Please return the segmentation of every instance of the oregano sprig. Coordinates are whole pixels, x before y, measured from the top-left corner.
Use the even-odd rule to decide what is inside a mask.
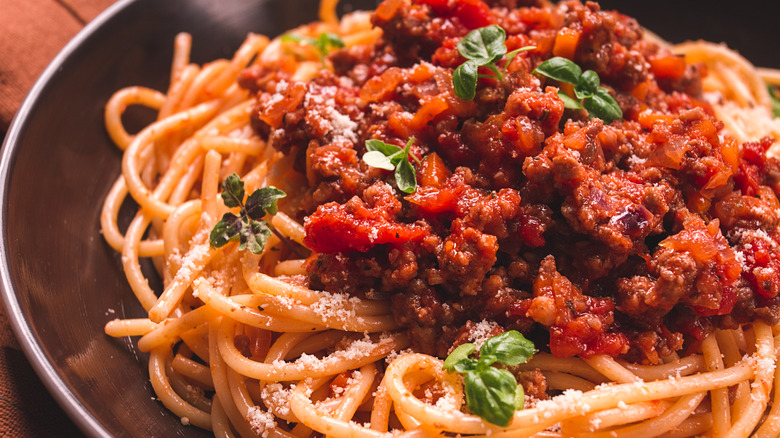
[[[443,368],[451,373],[456,372],[464,374],[464,390],[468,407],[471,412],[489,422],[504,427],[508,426],[516,410],[523,409],[525,396],[522,385],[518,384],[513,374],[507,370],[493,367],[494,363],[514,366],[526,362],[535,352],[534,344],[517,331],[511,330],[487,339],[480,348],[478,358],[470,358],[476,349],[475,344],[467,343],[459,346],[445,359]]]
[[[475,97],[477,80],[481,77],[490,76],[477,74],[479,67],[484,66],[491,70],[499,81],[503,79],[507,67],[519,52],[535,49],[535,46],[528,46],[520,48],[508,53],[505,45],[506,35],[504,29],[497,25],[491,25],[473,30],[458,42],[457,46],[459,53],[468,60],[457,67],[453,73],[453,83],[455,94],[463,100],[470,100]],[[506,61],[503,69],[499,69],[496,63],[506,55]]]
[[[339,35],[329,32],[322,32],[316,39],[314,38],[302,36],[295,33],[288,33],[281,36],[281,41],[286,42],[293,42],[310,45],[316,49],[321,61],[324,62],[325,58],[332,50],[345,47],[345,44]]]
[[[395,181],[400,191],[407,193],[413,193],[417,186],[415,169],[407,157],[411,156],[418,164],[422,161],[414,155],[410,153],[410,149],[416,138],[412,137],[403,148],[374,139],[368,140],[365,143],[367,151],[361,159],[369,166],[384,169],[390,171],[394,171]]]
[[[600,86],[600,79],[597,73],[592,70],[583,71],[577,64],[567,58],[559,57],[554,57],[545,61],[535,68],[533,72],[557,81],[574,85],[574,97],[568,95],[559,89],[558,95],[564,103],[565,108],[572,109],[584,109],[588,111],[591,117],[601,118],[606,124],[623,117],[622,111],[617,103],[605,87]]]
[[[270,186],[257,189],[244,201],[245,192],[244,183],[235,172],[223,180],[221,196],[225,205],[230,208],[240,207],[239,215],[227,211],[215,225],[210,234],[210,245],[215,248],[219,248],[232,241],[239,241],[239,250],[247,249],[254,254],[261,254],[271,233],[270,224],[263,218],[267,215],[274,215],[278,212],[277,201],[286,196],[285,192],[275,187]]]

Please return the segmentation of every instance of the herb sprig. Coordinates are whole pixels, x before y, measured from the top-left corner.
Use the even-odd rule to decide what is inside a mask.
[[[468,60],[457,67],[453,73],[453,83],[455,94],[463,100],[472,100],[475,96],[478,77],[491,77],[487,75],[478,75],[479,67],[484,66],[490,69],[499,81],[503,79],[507,67],[519,52],[535,49],[535,46],[528,46],[520,48],[508,53],[505,44],[506,34],[503,28],[497,25],[491,25],[471,31],[457,43],[458,52]],[[506,55],[506,61],[503,69],[499,69],[496,63]]]
[[[329,32],[322,32],[316,39],[314,38],[302,36],[295,33],[288,33],[281,36],[281,42],[292,42],[309,45],[315,48],[321,61],[324,62],[325,58],[332,50],[345,47],[345,44],[339,35]]]
[[[515,411],[523,408],[525,397],[522,385],[518,384],[513,374],[507,370],[490,366],[496,363],[512,366],[525,362],[535,353],[534,344],[517,331],[511,330],[487,339],[480,348],[478,359],[468,357],[477,349],[473,343],[462,344],[449,355],[444,362],[443,368],[451,373],[456,372],[464,374],[464,388],[468,407],[471,412],[489,422],[504,427],[509,425]]]
[[[545,61],[535,68],[534,73],[565,83],[574,85],[574,98],[559,90],[558,95],[563,100],[565,108],[572,109],[586,109],[591,116],[601,118],[606,124],[623,117],[622,111],[617,103],[605,87],[600,86],[600,79],[597,73],[592,70],[583,71],[577,64],[568,59],[560,57],[554,57]]]
[[[401,191],[407,193],[413,193],[416,189],[417,185],[415,169],[407,157],[411,156],[419,165],[421,161],[415,155],[410,153],[410,149],[416,138],[411,137],[404,148],[403,148],[374,139],[368,140],[365,143],[367,151],[361,159],[370,166],[383,169],[394,172],[396,184]]]
[[[278,199],[286,197],[285,192],[272,186],[257,189],[244,201],[245,192],[244,183],[235,173],[228,176],[222,183],[223,190],[221,196],[225,205],[230,208],[240,207],[239,215],[229,212],[224,214],[222,218],[214,226],[210,234],[210,245],[215,248],[219,248],[232,241],[240,241],[239,250],[247,249],[254,254],[261,254],[271,233],[270,224],[263,218],[267,215],[276,215]]]
[[[769,86],[769,93],[771,101],[772,109],[773,116],[776,118],[780,118],[780,91],[773,87]]]

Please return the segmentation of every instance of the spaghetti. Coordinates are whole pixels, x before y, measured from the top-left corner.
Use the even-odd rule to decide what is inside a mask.
[[[138,349],[149,353],[149,376],[158,399],[185,424],[213,431],[216,436],[433,436],[437,435],[512,436],[776,436],[780,433],[780,326],[777,322],[778,189],[775,145],[767,137],[780,138],[780,120],[773,118],[766,84],[780,85],[778,72],[758,69],[724,46],[701,42],[673,46],[645,37],[628,18],[574,2],[511,9],[478,1],[387,0],[372,14],[359,11],[337,19],[334,0],[321,2],[321,21],[294,29],[295,40],[249,35],[232,59],[199,66],[189,63],[190,37],[177,36],[168,93],[133,86],[117,92],[106,105],[105,124],[112,139],[123,152],[122,172],[105,198],[101,224],[107,243],[120,253],[128,283],[149,317],[108,321],[104,331],[111,336],[139,336]],[[598,257],[578,239],[587,234],[600,245],[637,246],[620,261],[601,259],[609,273],[599,274],[549,243],[570,203],[543,186],[566,186],[560,174],[545,180],[536,160],[577,173],[607,162],[618,172],[651,175],[691,168],[683,180],[685,199],[674,201],[688,213],[664,222],[645,209],[620,208],[605,226],[588,228],[571,215],[562,235],[565,243],[582,248],[584,259]],[[461,377],[442,368],[442,358],[459,343],[481,341],[508,328],[523,329],[540,350],[526,363],[509,368],[530,394],[526,408],[516,411],[508,427],[498,427],[467,411]],[[269,222],[274,230],[261,254],[210,245],[209,233],[227,209],[220,198],[220,181],[236,172],[249,191],[274,184],[288,195]],[[571,94],[572,88],[531,75],[534,66],[556,54],[595,66],[623,109],[624,118],[607,125],[581,111],[563,110],[555,86]],[[462,101],[452,94],[452,70],[463,61],[454,49],[467,30],[498,22],[507,30],[506,49],[535,46],[507,63],[503,80],[479,79],[476,101]],[[404,144],[410,136],[418,139],[410,153],[423,156],[415,194],[402,196],[392,188],[390,173],[358,163],[359,139],[379,138]],[[675,264],[662,265],[659,253],[697,262],[685,268],[699,273],[688,288],[715,288],[719,292],[669,300],[654,295]],[[464,146],[453,152],[474,121],[495,122],[493,131],[475,131],[473,142],[487,145],[510,134],[514,150],[491,161]],[[592,23],[636,34],[643,56],[592,38]],[[158,119],[135,135],[125,131],[121,115],[130,104],[156,109]],[[497,216],[534,198],[512,181],[540,179],[531,189],[559,197],[547,207],[521,209],[496,222]],[[433,263],[408,248],[423,248],[438,232],[443,255]],[[683,163],[686,155],[700,153],[679,137],[684,122],[699,146],[708,141],[709,153]],[[118,226],[119,209],[130,196],[139,206],[126,231]],[[451,321],[430,323],[420,315],[450,307],[473,309],[467,316],[451,309]],[[325,34],[337,35],[346,48],[331,53],[311,42]],[[143,273],[142,259],[150,259],[165,287],[156,293]],[[751,197],[752,214],[727,201],[735,186]],[[586,60],[582,47],[597,42],[616,51]],[[464,198],[484,208],[476,218],[460,212]],[[494,118],[504,105],[517,111],[513,120]],[[655,150],[635,146],[654,135]],[[545,155],[554,144],[570,155]],[[629,259],[642,268],[618,272]],[[430,132],[435,124],[441,142],[435,148]],[[625,64],[643,74],[624,78]],[[485,317],[482,309],[495,307],[499,316]],[[444,163],[454,163],[471,169],[451,171]],[[440,289],[457,288],[448,302]],[[639,292],[646,292],[641,305],[631,305]],[[695,76],[708,71],[698,91]],[[512,284],[522,284],[534,293],[516,291]],[[345,92],[363,106],[346,104]],[[594,143],[608,151],[592,154]],[[658,331],[637,327],[658,323]],[[503,248],[499,257],[485,249]],[[745,293],[754,307],[745,310]],[[532,90],[516,100],[517,91]]]

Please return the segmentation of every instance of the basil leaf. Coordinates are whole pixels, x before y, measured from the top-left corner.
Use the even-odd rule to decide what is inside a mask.
[[[515,393],[515,410],[522,410],[524,407],[525,398],[524,389],[522,385],[518,384],[517,385]]]
[[[383,169],[391,171],[395,169],[395,165],[391,161],[389,157],[379,151],[370,151],[363,155],[362,160],[368,164],[369,166]]]
[[[581,103],[559,90],[558,95],[564,103],[564,107],[570,109],[585,109],[589,112],[591,117],[598,117],[609,123],[623,116],[621,109],[615,100],[609,93],[606,88],[600,86],[600,80],[597,73],[592,70],[588,70],[583,73],[578,65],[570,60],[560,57],[553,57],[542,63],[534,69],[534,72],[560,82],[574,84],[574,95],[583,102]]]
[[[568,59],[560,57],[554,57],[545,61],[536,67],[533,71],[534,72],[558,81],[573,84],[577,84],[582,74],[581,68],[575,63]]]
[[[510,371],[489,367],[481,372],[469,371],[464,378],[466,400],[470,411],[491,423],[504,427],[508,426],[514,414],[516,403],[516,391],[517,383]]]
[[[598,88],[599,88],[600,82],[598,75],[594,70],[587,70],[582,75],[579,82],[574,87],[575,96],[579,99],[585,99],[593,96]]]
[[[241,229],[241,218],[232,213],[225,213],[221,219],[211,230],[209,239],[210,245],[215,248],[219,248],[225,245],[229,242],[235,240],[239,237],[239,233]]]
[[[411,137],[403,149],[397,146],[385,143],[375,139],[365,141],[367,151],[363,156],[362,160],[372,167],[395,171],[394,175],[398,188],[405,193],[411,193],[415,191],[417,185],[416,180],[416,172],[413,166],[409,161],[410,154],[416,161],[420,161],[415,155],[410,153],[411,146],[415,139]]]
[[[469,60],[457,67],[453,73],[453,85],[456,96],[463,100],[471,100],[475,98],[479,65],[471,60]]]
[[[384,155],[389,156],[394,154],[403,150],[402,148],[392,144],[385,143],[380,140],[370,139],[371,140],[366,140],[365,144],[367,151],[379,151]]]
[[[286,42],[305,43],[312,44],[316,41],[311,38],[306,37],[293,33],[286,33],[281,36],[280,39],[282,42]]]
[[[511,51],[508,56],[502,70],[495,64],[507,54],[507,49],[505,44],[506,36],[504,29],[497,25],[491,25],[471,31],[457,43],[458,52],[468,60],[460,65],[453,73],[453,84],[455,95],[464,100],[471,100],[475,96],[477,80],[480,77],[495,77],[498,81],[502,81],[507,68],[519,52],[527,50],[535,49],[535,45],[524,47]],[[492,71],[494,75],[478,75],[479,66],[485,66]]]
[[[400,162],[409,160],[408,159],[410,154],[409,154],[407,150],[402,150],[402,151],[389,156],[388,158],[393,166],[397,166]]]
[[[481,371],[487,368],[491,365],[497,361],[497,356],[490,354],[483,354],[480,350],[480,355],[476,367],[477,371]]]
[[[466,58],[474,61],[479,65],[483,65],[495,62],[503,57],[506,52],[505,40],[506,36],[504,29],[497,25],[491,25],[471,31],[457,43],[458,51]]]
[[[326,55],[335,48],[341,48],[346,46],[340,36],[334,33],[326,32],[322,32],[316,39],[308,37],[301,36],[294,33],[288,33],[281,36],[281,42],[293,42],[301,44],[307,44],[312,46],[317,50],[319,57],[324,61]]]
[[[507,365],[512,366],[527,362],[531,358],[535,352],[534,344],[517,331],[511,330],[489,338],[484,343],[480,349],[480,357],[490,356],[494,356],[497,362]]]
[[[564,103],[564,107],[568,109],[583,109],[582,104],[578,101],[572,98],[566,94],[561,90],[558,91],[558,96]]]
[[[583,101],[583,105],[593,117],[601,118],[607,124],[617,119],[622,118],[622,112],[618,104],[605,88],[599,87],[592,97]]]
[[[776,118],[780,118],[780,98],[778,98],[773,88],[770,85],[769,90],[769,94],[771,99],[772,111],[774,117]]]
[[[319,49],[322,55],[326,55],[334,48],[342,48],[346,46],[340,36],[334,33],[326,32],[322,32],[318,37],[314,45]]]
[[[286,193],[278,188],[271,186],[256,189],[247,199],[245,206],[246,213],[250,218],[258,220],[263,218],[266,214],[273,215],[277,214],[277,200],[286,197]]]
[[[400,161],[395,169],[395,179],[399,190],[405,193],[413,193],[416,188],[416,172],[414,168],[407,158],[405,158],[401,161]]]
[[[247,249],[252,253],[257,255],[261,254],[267,241],[271,234],[270,230],[267,226],[265,221],[258,221],[250,219],[248,223],[242,221],[242,226],[240,232],[240,244],[238,249],[241,250]]]
[[[468,359],[468,356],[474,352],[476,348],[473,343],[464,343],[459,346],[452,351],[444,361],[443,368],[449,372],[453,372],[456,364],[464,360]]]
[[[242,206],[245,192],[244,191],[244,184],[236,173],[234,173],[225,178],[222,184],[223,189],[221,196],[226,206],[230,208]]]
[[[461,373],[465,373],[473,371],[476,371],[479,365],[477,359],[470,358],[466,358],[454,364],[454,371]]]

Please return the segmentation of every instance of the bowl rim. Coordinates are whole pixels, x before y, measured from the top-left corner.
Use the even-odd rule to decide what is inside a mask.
[[[28,124],[44,93],[46,86],[54,79],[58,72],[80,47],[137,0],[118,0],[85,25],[56,55],[37,79],[15,114],[0,150],[0,231],[3,237],[0,241],[0,291],[10,325],[26,357],[39,378],[58,404],[81,431],[91,437],[108,437],[112,436],[102,423],[90,413],[86,406],[82,404],[49,361],[22,310],[11,277],[8,244],[8,204],[10,179],[16,156]]]

